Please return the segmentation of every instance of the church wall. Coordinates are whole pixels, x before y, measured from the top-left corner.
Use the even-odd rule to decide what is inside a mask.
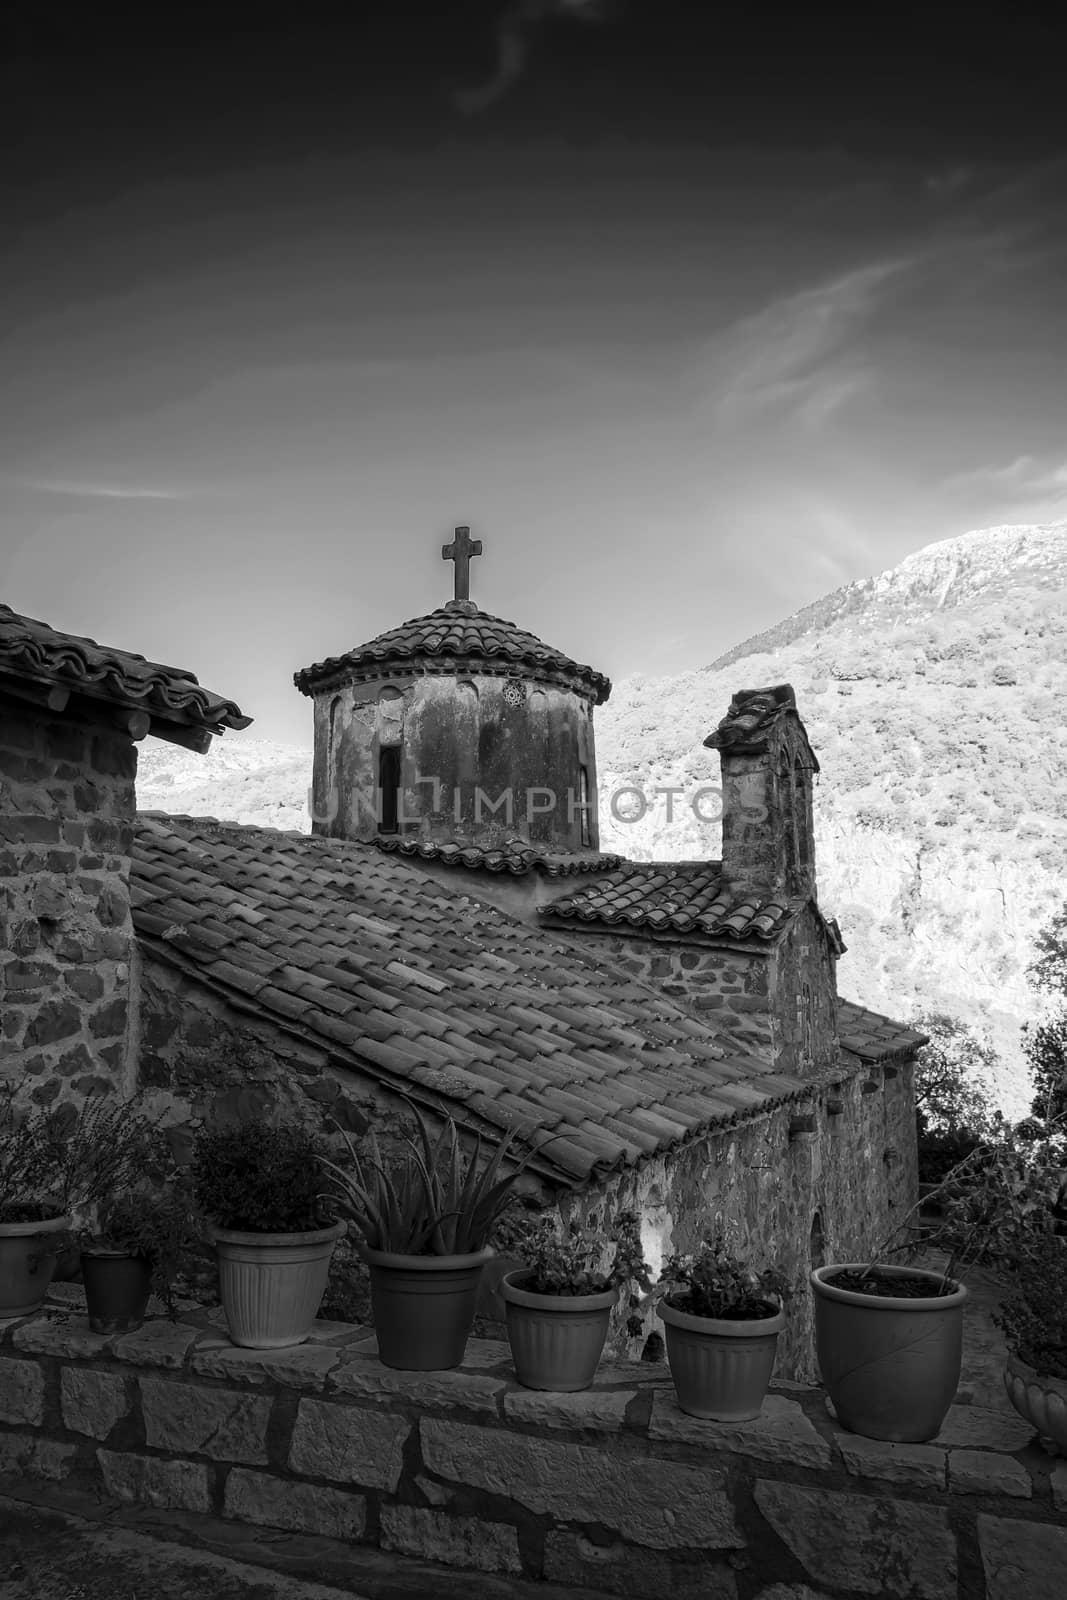
[[[54,717],[11,700],[0,701],[0,1080],[16,1083],[22,1096],[42,1105],[80,1100],[89,1091],[124,1088],[129,972],[133,936],[128,895],[136,751],[128,735],[89,720]]]
[[[766,950],[727,949],[646,934],[622,935],[567,928],[566,935],[595,958],[601,954],[642,983],[669,996],[722,1036],[724,1047],[757,1055],[761,1060],[774,1060],[778,1035],[770,1011],[769,992],[774,980],[771,969],[773,958]]]
[[[813,1309],[807,1278],[813,1266],[852,1259],[866,1260],[903,1218],[918,1191],[914,1163],[914,1110],[911,1063],[889,1078],[863,1071],[804,1106],[783,1107],[644,1162],[601,1187],[572,1197],[569,1211],[586,1225],[605,1233],[620,1210],[635,1209],[641,1214],[645,1251],[655,1276],[667,1255],[693,1251],[720,1226],[728,1228],[740,1253],[758,1266],[776,1264],[789,1278],[795,1292],[779,1343],[776,1376],[801,1381],[815,1380]],[[628,1345],[624,1334],[625,1308],[620,1308],[613,1323],[612,1346],[635,1355],[654,1325],[649,1315],[639,1341]],[[806,1110],[814,1116],[815,1132],[790,1132],[792,1123]],[[864,1083],[876,1083],[874,1090],[864,1093]]]
[[[809,905],[798,914],[776,948],[773,964],[773,1003],[781,1069],[804,1079],[822,1073],[838,1059],[836,964],[825,928],[815,908]]]
[[[350,686],[315,697],[314,832],[367,841],[379,831],[375,806],[382,748],[396,745],[400,754],[403,800],[399,831],[430,839],[472,840],[491,846],[513,836],[562,850],[597,847],[595,748],[588,700],[570,689],[533,678],[483,674],[464,676],[424,674],[393,677]],[[591,809],[583,844],[580,773],[584,767]],[[508,695],[523,693],[519,704],[509,704]]]

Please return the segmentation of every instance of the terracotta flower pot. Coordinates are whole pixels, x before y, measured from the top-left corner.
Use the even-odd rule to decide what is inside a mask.
[[[342,1221],[322,1229],[290,1234],[249,1233],[212,1227],[208,1234],[217,1251],[221,1297],[231,1339],[239,1346],[256,1349],[278,1349],[306,1342],[325,1292],[334,1245],[347,1229]]]
[[[468,1254],[413,1256],[364,1248],[362,1252],[370,1271],[372,1308],[380,1361],[386,1365],[399,1370],[447,1370],[461,1365],[472,1325],[482,1269],[494,1252],[489,1248]]]
[[[701,1317],[682,1311],[663,1299],[656,1309],[666,1328],[667,1357],[681,1410],[699,1418],[724,1422],[747,1421],[759,1416],[773,1369],[779,1332],[786,1324],[782,1309],[767,1317],[741,1321]]]
[[[29,1315],[40,1307],[51,1283],[56,1265],[55,1236],[71,1228],[71,1217],[61,1216],[40,1221],[0,1223],[0,1319]]]
[[[1013,1406],[1025,1420],[1032,1424],[1044,1442],[1048,1441],[1063,1455],[1067,1455],[1067,1382],[1041,1374],[1026,1364],[1015,1353],[1009,1353],[1004,1374],[1005,1389]]]
[[[505,1303],[507,1329],[517,1380],[527,1388],[569,1393],[590,1387],[606,1340],[612,1308],[618,1296],[615,1288],[584,1296],[536,1294],[522,1286],[528,1273],[522,1270],[506,1275],[499,1287]]]
[[[144,1257],[130,1255],[117,1251],[99,1249],[82,1252],[82,1274],[89,1324],[93,1331],[102,1334],[126,1333],[141,1328],[151,1291],[151,1267]]]
[[[968,1291],[958,1283],[947,1296],[935,1293],[942,1275],[913,1268],[879,1265],[878,1273],[886,1276],[927,1280],[931,1294],[920,1298],[896,1298],[838,1288],[832,1282],[836,1273],[865,1270],[866,1263],[841,1263],[816,1269],[810,1276],[815,1298],[816,1349],[821,1376],[842,1427],[861,1436],[895,1442],[923,1442],[935,1437],[955,1396],[961,1371],[963,1314]]]

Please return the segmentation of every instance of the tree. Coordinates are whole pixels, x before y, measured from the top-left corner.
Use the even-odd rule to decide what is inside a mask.
[[[988,1037],[981,1037],[970,1026],[944,1013],[936,1012],[917,1017],[911,1025],[928,1035],[931,1041],[918,1054],[915,1077],[916,1114],[920,1133],[972,1135],[976,1140],[992,1132],[997,1119],[995,1101],[998,1058]]]
[[[1023,1027],[1023,1046],[1030,1068],[1035,1093],[1031,1108],[1034,1116],[1045,1123],[1067,1114],[1067,902],[1048,926],[1037,935],[1038,956],[1027,970],[1028,979],[1037,993],[1048,996],[1052,1003],[1050,1014],[1043,1022]]]

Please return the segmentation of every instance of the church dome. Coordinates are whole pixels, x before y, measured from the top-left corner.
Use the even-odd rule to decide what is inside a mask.
[[[393,669],[429,673],[470,671],[507,675],[525,671],[591,695],[599,706],[609,697],[611,686],[609,679],[589,666],[576,662],[513,623],[482,611],[470,600],[454,599],[428,614],[403,623],[340,656],[327,658],[296,673],[293,680],[300,692],[311,695]]]

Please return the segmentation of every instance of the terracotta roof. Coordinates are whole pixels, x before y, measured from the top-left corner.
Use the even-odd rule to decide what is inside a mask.
[[[464,844],[449,840],[437,841],[397,835],[379,835],[372,842],[387,853],[430,860],[439,860],[448,865],[485,869],[494,873],[506,872],[518,876],[536,870],[551,878],[611,871],[624,864],[625,857],[592,851],[569,852],[545,850],[521,841],[507,841],[498,849],[472,843]]]
[[[555,1181],[582,1182],[809,1091],[811,1086],[718,1044],[711,1030],[659,994],[542,929],[531,928],[369,846],[197,819],[152,816],[140,817],[134,842],[131,890],[135,926],[145,949],[290,1033],[329,1049],[337,1060],[439,1107],[458,1109],[495,1127],[517,1126]]]
[[[613,925],[624,924],[661,931],[690,932],[737,939],[773,940],[788,924],[800,903],[781,901],[764,902],[730,893],[723,885],[719,861],[629,864],[614,873],[600,877],[541,908],[545,917]]]
[[[306,695],[325,687],[392,666],[425,671],[454,671],[464,662],[502,672],[524,669],[544,677],[568,682],[594,694],[597,705],[608,699],[611,681],[589,666],[577,663],[511,622],[483,613],[473,602],[452,600],[426,616],[413,619],[338,657],[327,658],[294,674],[294,684]]]
[[[201,687],[193,673],[149,661],[137,654],[99,644],[91,639],[60,632],[43,622],[20,615],[0,603],[0,674],[25,683],[51,685],[150,714],[155,722],[219,733],[225,728],[243,729],[253,721],[233,703]]]
[[[929,1036],[852,1002],[840,1000],[838,1011],[838,1024],[840,1041],[844,1049],[865,1062],[875,1063],[908,1057],[929,1041]]]

